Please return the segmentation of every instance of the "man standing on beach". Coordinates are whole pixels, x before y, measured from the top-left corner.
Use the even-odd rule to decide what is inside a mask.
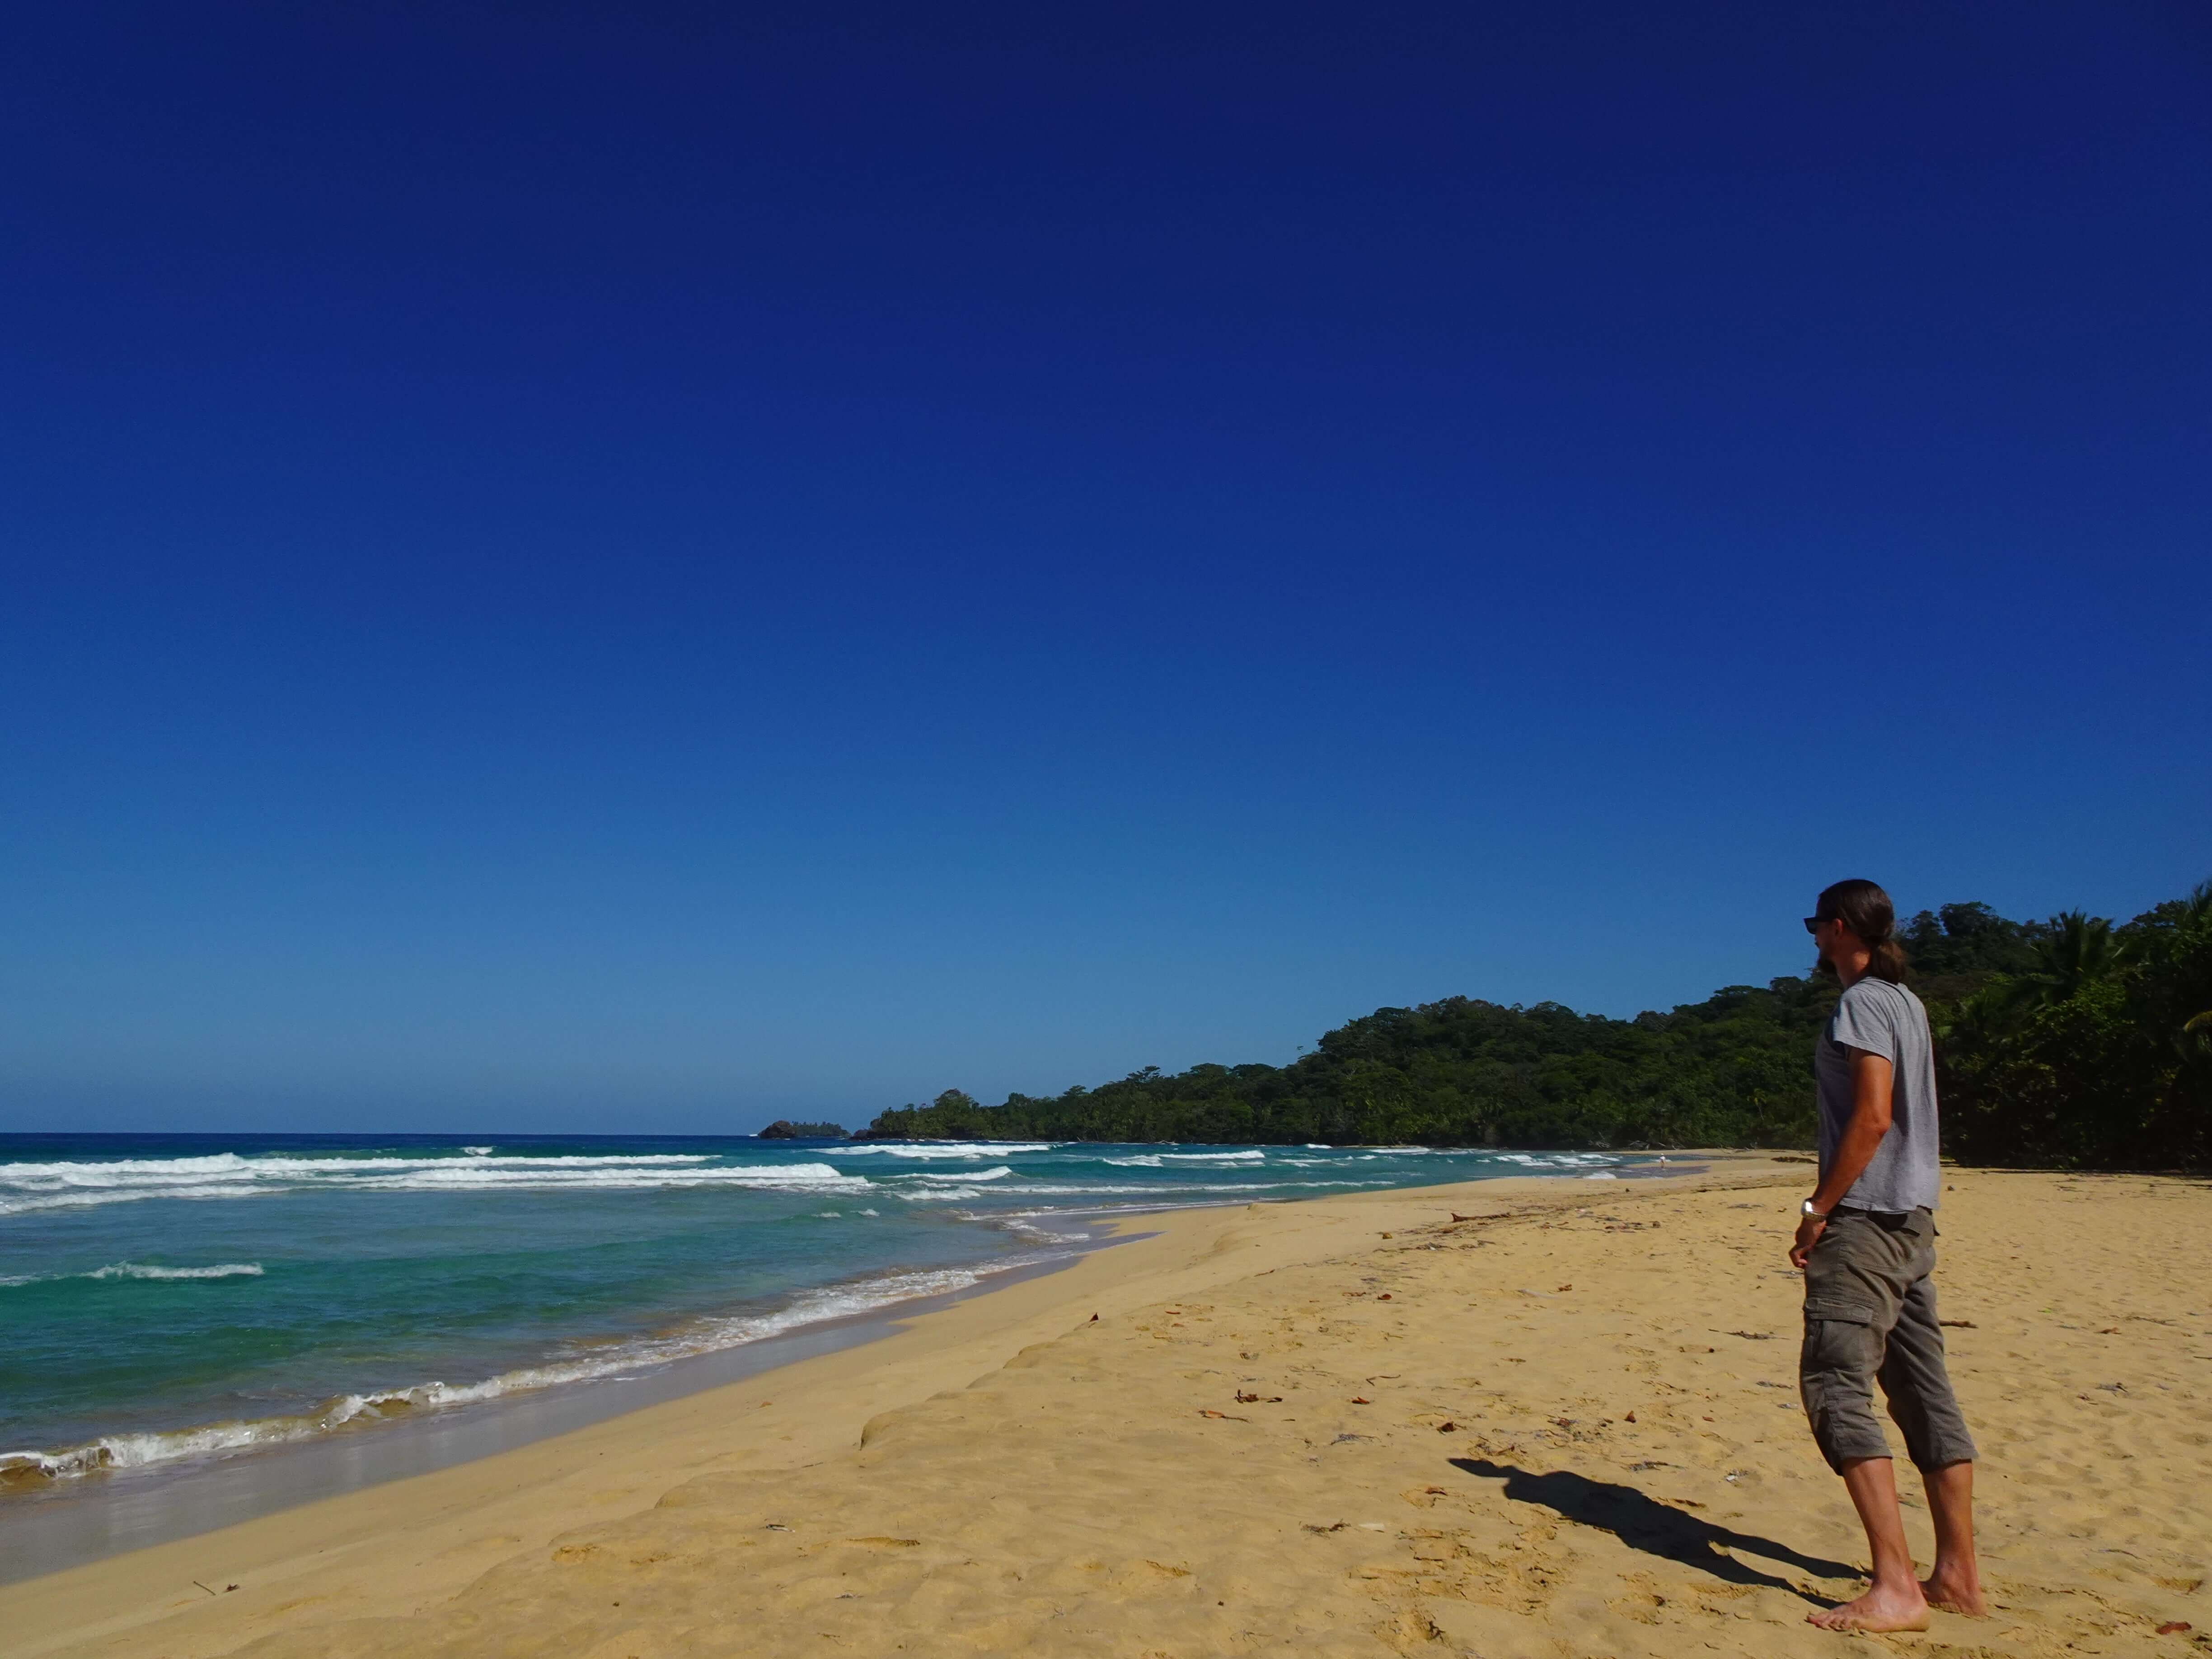
[[[1901,982],[1905,965],[1889,896],[1872,881],[1847,880],[1826,889],[1805,924],[1818,945],[1820,968],[1840,980],[1844,992],[1816,1049],[1820,1180],[1804,1206],[1790,1258],[1805,1274],[1804,1336],[1800,1364],[1801,1395],[1819,1449],[1843,1480],[1868,1536],[1873,1568],[1870,1589],[1852,1601],[1809,1615],[1809,1622],[1831,1629],[1880,1632],[1926,1629],[1931,1606],[1978,1617],[1984,1613],[1971,1524],[1974,1449],[1951,1389],[1931,1278],[1940,1180],[1932,1043],[1924,1007]],[[1924,1481],[1937,1544],[1929,1578],[1917,1580],[1905,1533],[1888,1444],[1872,1409],[1877,1381]]]

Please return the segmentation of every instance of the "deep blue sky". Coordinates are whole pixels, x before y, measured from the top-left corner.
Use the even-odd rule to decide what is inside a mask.
[[[2212,872],[2212,462],[2205,444],[2212,318],[2212,32],[2195,4],[1212,6],[750,8],[98,4],[14,8],[0,34],[0,1127],[747,1129],[787,1111],[866,1116],[952,1085],[990,1098],[1204,1060],[1281,1060],[1346,1016],[1455,993],[1629,1013],[1804,966],[1800,916],[1826,880],[1872,874],[1907,908],[1979,897],[2011,914],[2133,913]]]

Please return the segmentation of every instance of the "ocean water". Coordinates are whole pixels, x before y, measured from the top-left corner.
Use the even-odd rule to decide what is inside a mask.
[[[1046,1265],[1083,1247],[1100,1214],[1522,1175],[1609,1180],[1650,1162],[1637,1157],[1369,1148],[757,1141],[750,1138],[0,1136],[0,1502],[120,1471],[191,1466],[545,1390],[617,1385],[678,1362]]]

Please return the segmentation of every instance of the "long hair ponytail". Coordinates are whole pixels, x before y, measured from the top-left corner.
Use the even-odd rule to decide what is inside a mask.
[[[1853,878],[1835,883],[1820,892],[1814,912],[1817,916],[1839,921],[1868,946],[1870,954],[1868,975],[1893,983],[1902,983],[1907,969],[1906,957],[1895,937],[1895,915],[1891,898],[1881,886],[1869,880]]]

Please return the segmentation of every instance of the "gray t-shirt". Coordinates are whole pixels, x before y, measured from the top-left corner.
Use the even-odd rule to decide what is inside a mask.
[[[1937,1109],[1930,1032],[1924,1007],[1911,991],[1869,975],[1844,989],[1816,1050],[1820,1168],[1824,1179],[1855,1109],[1852,1049],[1887,1058],[1893,1066],[1892,1122],[1872,1160],[1841,1202],[1856,1208],[1888,1212],[1936,1207],[1940,1184]]]

